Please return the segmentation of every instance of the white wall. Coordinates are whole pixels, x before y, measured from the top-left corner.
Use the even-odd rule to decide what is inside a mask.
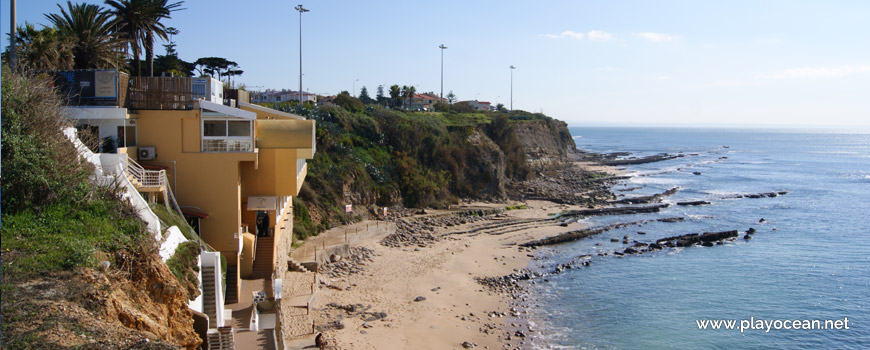
[[[222,289],[222,282],[221,277],[222,273],[220,261],[220,252],[211,252],[203,251],[200,255],[201,267],[214,267],[215,294],[216,314],[217,319],[214,325],[221,325],[225,324],[224,311],[224,297]],[[200,281],[202,281],[202,268],[201,270]]]

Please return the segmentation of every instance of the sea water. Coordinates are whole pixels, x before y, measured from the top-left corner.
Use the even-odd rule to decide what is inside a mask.
[[[533,306],[528,310],[535,348],[572,349],[693,349],[870,348],[870,131],[847,131],[651,128],[609,128],[575,127],[570,129],[579,149],[598,153],[629,152],[635,157],[663,153],[688,155],[674,160],[622,167],[632,177],[613,187],[613,193],[627,197],[660,193],[677,186],[681,190],[664,202],[704,200],[712,203],[704,206],[671,206],[655,214],[596,217],[587,220],[594,225],[678,216],[687,219],[677,223],[658,222],[609,231],[592,238],[538,250],[542,259],[534,262],[532,268],[544,271],[583,254],[593,254],[590,265],[547,277],[530,286]],[[733,230],[745,231],[751,227],[758,231],[751,240],[738,239],[723,245],[670,249],[638,255],[600,256],[595,253],[626,248],[622,236],[642,242],[688,233]],[[740,321],[813,320],[847,320],[849,329],[739,329]],[[698,329],[701,320],[736,320],[738,329]],[[730,195],[789,190],[789,194],[772,198],[727,199]]]

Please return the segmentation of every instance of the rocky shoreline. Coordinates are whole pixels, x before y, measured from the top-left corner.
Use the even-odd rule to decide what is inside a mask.
[[[576,256],[569,261],[556,262],[548,267],[534,267],[530,262],[542,259],[539,248],[589,238],[611,230],[655,222],[678,223],[687,218],[679,216],[616,223],[600,227],[581,227],[565,231],[565,227],[591,216],[655,213],[672,205],[688,206],[715,205],[714,200],[769,198],[785,195],[788,191],[735,194],[678,202],[665,202],[666,198],[678,192],[677,187],[656,194],[617,199],[610,189],[625,175],[580,167],[573,163],[566,163],[534,180],[509,184],[514,199],[527,204],[508,211],[504,204],[489,203],[472,209],[460,208],[447,211],[405,211],[392,223],[396,226],[390,233],[348,251],[347,256],[331,257],[320,271],[331,278],[321,286],[330,292],[321,307],[318,330],[340,335],[339,343],[348,348],[380,348],[399,341],[404,346],[440,344],[452,348],[498,348],[523,349],[531,347],[538,332],[524,319],[531,302],[528,294],[530,285],[548,282],[548,276],[591,265],[596,259],[628,257],[699,246],[710,247],[751,239],[756,229],[681,234],[652,240],[642,240],[647,232],[637,231],[638,237],[610,238],[611,243],[623,242],[621,248],[599,249],[597,253]],[[644,157],[643,161],[661,161],[690,155],[663,155]],[[388,287],[397,284],[404,287],[397,289]]]

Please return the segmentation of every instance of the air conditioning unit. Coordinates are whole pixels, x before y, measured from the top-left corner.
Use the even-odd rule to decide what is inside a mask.
[[[149,160],[155,160],[157,156],[156,149],[155,147],[139,147],[138,152],[138,157],[140,161]]]

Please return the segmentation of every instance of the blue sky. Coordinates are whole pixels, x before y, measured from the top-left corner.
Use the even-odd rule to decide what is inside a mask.
[[[870,125],[870,2],[866,1],[682,1],[375,1],[303,1],[310,12],[303,14],[303,89],[325,95],[366,86],[373,96],[378,85],[415,85],[418,91],[440,91],[440,43],[449,47],[444,53],[444,91],[453,91],[461,99],[478,99],[509,105],[510,65],[514,65],[514,108],[544,113],[573,124],[606,123],[705,125],[761,124],[779,126]],[[256,0],[247,2],[190,0],[166,24],[182,31],[175,39],[181,58],[191,61],[204,56],[221,56],[238,62],[246,73],[238,80],[252,87],[297,89],[299,69],[299,15],[293,8],[298,2]],[[18,22],[47,23],[42,14],[57,11],[54,0],[18,1]],[[1,0],[4,46],[9,28],[9,0]]]

